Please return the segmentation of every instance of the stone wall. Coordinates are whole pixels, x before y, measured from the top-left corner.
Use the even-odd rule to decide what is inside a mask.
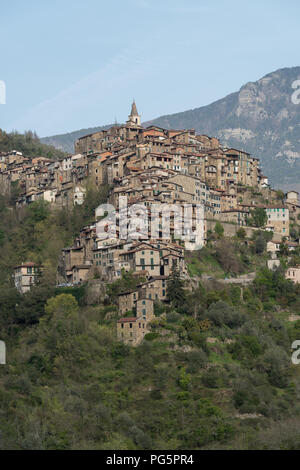
[[[233,237],[235,236],[237,231],[241,228],[241,226],[232,223],[224,222],[222,220],[218,220],[224,228],[224,236],[227,237]],[[247,238],[251,238],[254,232],[261,229],[253,227],[251,227],[243,226],[242,228],[245,230]],[[217,220],[207,220],[206,222],[207,230],[209,230],[214,231],[214,230]],[[273,235],[273,240],[281,240],[281,239],[283,235],[280,233],[274,232]]]
[[[104,301],[106,294],[106,286],[104,282],[99,279],[95,279],[93,280],[89,280],[87,284],[86,291],[86,301],[88,305],[91,305],[101,303]]]

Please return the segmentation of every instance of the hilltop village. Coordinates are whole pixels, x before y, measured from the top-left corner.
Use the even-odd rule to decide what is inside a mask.
[[[208,233],[213,230],[217,222],[222,223],[226,236],[233,237],[242,226],[248,235],[259,228],[249,223],[253,209],[262,208],[267,215],[264,229],[273,233],[273,238],[268,245],[268,250],[273,253],[273,265],[276,266],[276,253],[282,240],[289,244],[290,236],[290,215],[297,216],[300,212],[297,192],[291,191],[280,204],[259,166],[259,160],[242,150],[223,147],[217,138],[198,134],[192,129],[183,130],[163,129],[156,126],[143,127],[134,101],[126,124],[82,137],[75,142],[75,153],[57,161],[40,158],[30,159],[15,151],[0,154],[0,186],[4,194],[9,194],[14,184],[18,184],[20,191],[16,204],[20,208],[38,200],[45,200],[53,207],[69,207],[83,203],[88,183],[97,188],[108,185],[110,189],[108,202],[118,209],[120,196],[127,196],[128,206],[139,203],[149,209],[154,204],[168,203],[173,205],[200,204],[204,207],[203,245],[207,240]],[[72,246],[63,249],[60,259],[57,274],[57,286],[75,286],[96,278],[103,283],[111,283],[121,278],[124,271],[144,280],[135,289],[119,295],[119,317],[117,328],[118,338],[135,346],[141,342],[154,315],[154,301],[167,301],[167,282],[174,270],[178,271],[182,279],[187,280],[189,276],[185,261],[185,249],[193,249],[174,238],[174,219],[171,225],[170,236],[165,238],[160,230],[158,239],[123,239],[118,236],[103,240],[97,236],[96,219],[94,224],[82,228]],[[41,268],[28,261],[15,268],[15,285],[23,294],[35,283]],[[287,273],[288,278],[300,278],[296,268]]]

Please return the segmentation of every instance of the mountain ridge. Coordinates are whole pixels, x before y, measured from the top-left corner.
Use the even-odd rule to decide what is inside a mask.
[[[48,145],[52,145],[58,149],[69,153],[73,153],[74,149],[74,142],[82,136],[98,132],[98,131],[103,130],[110,128],[113,124],[92,127],[88,128],[83,128],[76,131],[72,131],[64,134],[58,134],[46,137],[40,138],[40,141]]]

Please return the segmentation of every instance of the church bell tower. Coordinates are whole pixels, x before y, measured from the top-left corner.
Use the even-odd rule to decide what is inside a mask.
[[[129,118],[127,122],[130,124],[136,125],[137,126],[141,126],[141,118],[139,114],[138,113],[135,101],[133,100],[131,111]]]

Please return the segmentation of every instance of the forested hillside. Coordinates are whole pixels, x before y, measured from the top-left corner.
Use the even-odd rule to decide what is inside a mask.
[[[300,336],[300,320],[294,321],[300,313],[299,287],[284,278],[284,268],[289,261],[283,245],[281,252],[282,267],[273,273],[264,267],[267,259],[266,243],[271,234],[259,231],[252,240],[246,240],[244,231],[240,230],[235,238],[225,239],[219,226],[210,234],[208,245],[200,251],[187,253],[186,260],[194,282],[186,286],[174,274],[168,282],[169,304],[155,304],[155,319],[142,344],[134,349],[116,341],[117,294],[133,288],[138,281],[130,273],[109,286],[106,298],[102,304],[91,305],[88,301],[86,287],[58,289],[54,287],[55,271],[60,248],[70,243],[81,227],[93,220],[93,209],[108,196],[104,191],[100,194],[90,190],[84,206],[69,212],[50,212],[46,204],[34,203],[19,215],[5,204],[1,204],[0,309],[1,339],[6,340],[8,365],[0,367],[0,449],[148,449],[275,448],[292,449],[300,447],[299,416],[300,368],[291,364],[291,343]],[[13,287],[11,276],[13,265],[27,259],[42,263],[45,269],[39,285],[21,297]],[[253,284],[243,288],[223,282],[227,278],[254,271],[256,275]],[[300,250],[296,249],[290,263],[300,263]],[[203,273],[208,273],[212,280],[199,280]],[[293,228],[295,238],[300,232],[296,222]]]
[[[29,131],[22,134],[15,132],[11,133],[7,133],[0,129],[0,152],[7,152],[12,150],[16,150],[21,152],[28,157],[43,157],[51,159],[57,159],[63,157],[66,152],[59,150],[53,146],[42,143],[34,132]]]

